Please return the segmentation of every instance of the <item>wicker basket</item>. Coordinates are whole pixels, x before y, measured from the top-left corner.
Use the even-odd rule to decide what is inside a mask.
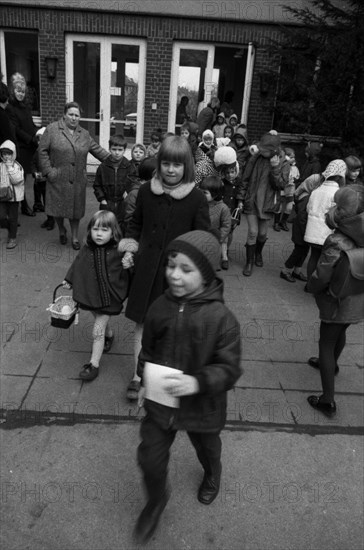
[[[47,311],[50,311],[51,317],[51,325],[56,327],[63,328],[69,328],[75,320],[77,325],[78,309],[78,304],[74,301],[72,297],[67,295],[63,296],[56,297],[57,290],[64,286],[61,284],[54,289],[53,298],[53,302],[47,309]],[[65,306],[69,306],[71,310],[67,313],[62,313],[62,308]]]

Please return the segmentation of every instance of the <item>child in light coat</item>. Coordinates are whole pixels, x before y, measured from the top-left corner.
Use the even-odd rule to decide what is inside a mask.
[[[313,190],[310,196],[307,206],[307,211],[308,215],[304,239],[311,246],[311,252],[307,267],[307,278],[309,279],[315,269],[321,253],[322,246],[328,236],[333,232],[327,225],[325,219],[326,214],[334,204],[334,196],[337,190],[345,184],[345,177],[347,168],[345,162],[339,158],[330,162],[323,173],[324,181],[318,188]]]
[[[18,219],[19,204],[24,198],[24,172],[22,167],[16,160],[16,145],[10,140],[5,140],[0,147],[0,155],[1,159],[0,166],[0,184],[2,191],[6,188],[11,190],[10,191],[8,200],[0,202],[0,218],[2,227],[7,227],[8,231],[7,249],[12,249],[16,247],[17,243],[16,239],[17,235]]]

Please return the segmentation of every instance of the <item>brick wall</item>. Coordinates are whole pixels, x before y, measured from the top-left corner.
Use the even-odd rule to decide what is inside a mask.
[[[244,45],[251,41],[257,45],[248,124],[249,135],[251,139],[258,139],[260,135],[271,128],[273,92],[262,99],[260,92],[259,73],[274,66],[275,61],[271,59],[264,48],[270,38],[277,37],[277,25],[247,23],[234,21],[214,21],[195,19],[130,15],[111,13],[10,6],[0,12],[0,28],[6,28],[38,30],[39,34],[41,93],[41,114],[44,125],[61,117],[66,97],[65,62],[65,33],[103,34],[147,39],[147,53],[145,111],[145,141],[149,142],[149,136],[152,129],[158,126],[167,129],[171,61],[173,40],[197,41],[219,45]],[[58,56],[57,78],[54,82],[47,79],[44,58],[48,55]],[[153,112],[150,107],[152,102],[158,103],[158,110]]]

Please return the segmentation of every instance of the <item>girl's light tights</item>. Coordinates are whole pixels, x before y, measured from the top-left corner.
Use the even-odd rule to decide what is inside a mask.
[[[108,325],[109,315],[101,314],[97,314],[93,313],[95,320],[93,328],[92,336],[93,338],[92,353],[90,361],[93,366],[99,367],[99,363],[104,349],[105,340],[105,336],[112,337],[112,332]]]

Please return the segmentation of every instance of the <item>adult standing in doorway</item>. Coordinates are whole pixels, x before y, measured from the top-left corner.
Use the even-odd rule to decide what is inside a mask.
[[[220,100],[216,97],[212,97],[211,100],[205,108],[201,110],[200,114],[198,116],[197,120],[199,135],[202,136],[203,132],[208,129],[211,130],[216,118],[216,115],[220,105]]]
[[[76,250],[80,250],[80,244],[78,239],[79,223],[85,212],[87,177],[86,168],[88,152],[102,162],[111,154],[98,144],[91,136],[88,131],[79,125],[81,110],[79,104],[75,102],[70,102],[65,105],[63,117],[59,120],[48,125],[41,139],[39,146],[39,158],[42,172],[47,178],[47,191],[46,214],[54,217],[58,226],[60,243],[64,245],[67,243],[67,231],[64,225],[64,217],[69,219],[71,229],[72,247]]]
[[[19,73],[14,73],[10,78],[9,88],[10,96],[9,103],[7,110],[10,120],[15,130],[16,143],[17,147],[17,158],[24,170],[25,188],[24,200],[21,203],[21,210],[24,215],[35,216],[35,214],[29,205],[27,201],[26,193],[28,188],[33,187],[33,179],[31,167],[32,159],[38,144],[36,136],[37,128],[33,122],[31,110],[26,101],[27,87],[25,77]]]

